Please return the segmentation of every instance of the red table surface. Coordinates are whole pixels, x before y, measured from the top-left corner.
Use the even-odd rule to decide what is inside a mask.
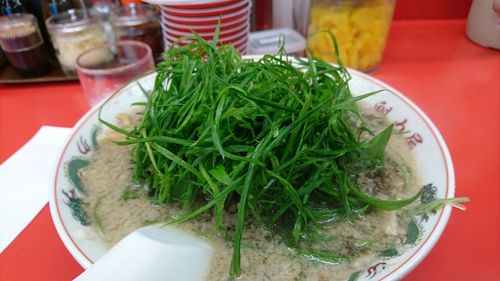
[[[456,196],[468,196],[471,200],[465,212],[454,210],[447,227],[438,243],[428,256],[405,280],[500,280],[500,72],[500,52],[480,47],[469,41],[464,34],[465,20],[429,20],[425,21],[395,21],[391,29],[383,63],[372,75],[395,87],[416,103],[435,123],[448,145],[454,162],[456,177]],[[0,162],[4,161],[34,135],[41,125],[50,125],[72,127],[85,112],[87,106],[78,83],[53,83],[16,86],[0,86]],[[0,280],[71,280],[83,271],[63,245],[56,232],[47,205],[41,212],[0,256]]]

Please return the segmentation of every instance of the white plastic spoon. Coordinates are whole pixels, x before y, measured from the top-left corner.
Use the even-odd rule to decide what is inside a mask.
[[[138,229],[121,240],[94,264],[74,280],[81,281],[93,280],[148,281],[165,280],[186,281],[203,280],[209,265],[212,253],[212,249],[210,245],[196,237],[172,227],[157,224]]]

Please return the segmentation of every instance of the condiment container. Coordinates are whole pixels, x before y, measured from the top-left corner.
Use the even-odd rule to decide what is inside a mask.
[[[364,71],[369,71],[375,69],[381,62],[391,21],[395,4],[395,0],[313,0],[311,4],[310,15],[310,20],[307,45],[312,54],[330,62],[338,62],[334,50],[334,45],[329,33],[324,31],[330,31],[335,37],[338,43],[340,57],[343,63],[347,66]]]
[[[109,21],[109,17],[112,11],[112,10],[116,9],[119,5],[113,2],[105,1],[101,1],[94,3],[94,5],[90,8],[89,12],[95,16],[99,16],[101,20],[101,24],[105,32],[106,36],[106,41],[111,42],[115,40],[115,37],[113,33],[113,29]]]
[[[112,11],[109,19],[113,28],[116,40],[133,40],[140,41],[149,45],[152,50],[155,57],[159,56],[163,51],[163,44],[161,30],[159,13],[152,6],[141,4],[130,3],[126,6],[123,6]]]
[[[91,13],[97,14],[101,17],[102,21],[108,21],[109,16],[113,10],[120,6],[119,5],[119,4],[109,1],[100,1],[94,3],[90,10]]]
[[[49,72],[51,68],[50,61],[50,56],[42,38],[36,18],[30,14],[19,13],[0,17],[0,46],[9,62],[22,76],[29,77],[33,77],[40,76]]]
[[[468,17],[466,29],[466,36],[472,41],[482,46],[500,50],[500,0],[473,0]]]
[[[249,34],[248,54],[278,54],[280,47],[283,42],[285,51],[289,55],[303,56],[306,44],[305,38],[295,30],[286,28],[276,29],[254,32]]]
[[[52,38],[52,42],[56,51],[57,57],[61,65],[64,72],[70,75],[74,75],[76,70],[76,59],[80,54],[89,49],[106,43],[106,34],[101,24],[100,17],[97,15],[88,14],[83,10],[69,10],[68,12],[62,13],[57,16],[51,16],[46,21],[46,25]],[[96,56],[101,55],[106,57],[110,53],[102,53],[104,54],[95,53]]]

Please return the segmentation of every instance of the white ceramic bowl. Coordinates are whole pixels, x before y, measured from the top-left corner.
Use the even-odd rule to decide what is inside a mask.
[[[191,32],[193,30],[197,32],[213,32],[216,28],[218,24],[201,24],[197,25],[181,24],[169,21],[162,17],[161,23],[165,26],[172,29],[184,32]],[[223,23],[221,23],[220,28],[221,31],[235,28],[249,24],[250,17],[248,14],[240,18],[233,20],[235,21],[230,21]]]
[[[163,5],[159,7],[168,15],[178,16],[183,17],[199,17],[216,16],[223,15],[239,11],[245,8],[249,5],[250,1],[248,0],[242,0],[231,4],[222,6],[215,7],[199,8],[195,5],[190,8],[181,8],[172,6]]]
[[[350,69],[352,77],[350,84],[352,92],[356,95],[380,89],[386,90],[362,101],[365,106],[373,107],[382,115],[396,124],[393,130],[405,132],[409,151],[416,156],[419,175],[424,183],[431,183],[437,187],[436,198],[453,198],[455,185],[453,166],[446,144],[431,120],[411,101],[395,89],[372,77]],[[89,226],[84,226],[72,216],[71,210],[66,203],[71,199],[66,196],[75,190],[73,178],[82,162],[89,158],[94,148],[92,139],[97,128],[102,127],[97,120],[98,105],[85,114],[75,126],[62,152],[55,171],[54,182],[50,194],[50,208],[52,217],[58,233],[67,248],[73,256],[85,269],[107,252],[102,242],[87,235],[91,230]],[[355,280],[400,280],[421,262],[437,242],[447,223],[451,210],[451,206],[447,206],[430,215],[427,220],[417,220],[412,234],[414,238],[408,249],[397,256],[382,258],[358,274]],[[144,100],[144,96],[134,81],[125,86],[109,99],[103,112],[103,118],[112,121],[117,113],[129,111],[131,103]],[[147,90],[152,88],[155,74],[151,73],[137,80]],[[76,192],[73,200],[82,195]]]
[[[234,43],[235,45],[237,41],[239,43],[244,40],[248,42],[249,33],[249,29],[247,26],[247,28],[235,34],[227,36],[220,36],[218,42],[220,42],[223,44]],[[167,41],[173,42],[180,38],[181,38],[168,33],[166,30],[162,30],[163,36],[163,38],[169,40]],[[204,37],[205,40],[210,41],[213,39],[213,34],[212,36]],[[184,40],[188,42],[190,41],[186,40]]]
[[[238,50],[242,55],[246,54],[248,50],[248,42],[249,42],[248,38],[241,38],[236,41],[232,42],[228,42],[224,44],[233,44],[234,48]],[[172,37],[170,37],[164,32],[162,32],[165,45],[167,49],[172,45],[175,40],[173,39],[168,39]],[[187,44],[187,42],[181,42],[181,46],[183,44]]]
[[[180,24],[191,25],[198,25],[217,24],[220,19],[221,23],[225,23],[239,19],[250,14],[251,6],[250,4],[245,7],[237,11],[221,15],[220,17],[218,15],[214,16],[193,17],[175,16],[167,13],[163,10],[161,10],[161,14],[162,20],[166,20]]]
[[[249,40],[248,37],[240,37],[240,38],[234,41],[229,41],[222,39],[223,44],[233,44],[234,47],[243,55],[247,53],[248,49],[248,44]],[[168,49],[178,38],[173,37],[169,35],[163,30],[162,29],[163,40],[166,48]],[[179,45],[187,44],[190,42],[182,41]],[[211,41],[213,39],[206,39],[207,41]]]
[[[244,23],[234,28],[228,29],[221,29],[219,33],[219,37],[222,38],[231,36],[239,33],[244,31],[248,32],[249,28],[249,24],[248,22],[244,22]],[[192,34],[192,32],[180,31],[175,29],[169,28],[166,24],[162,22],[161,25],[163,31],[172,36],[178,38],[185,36],[193,35]],[[208,32],[198,32],[198,33],[201,37],[205,39],[209,39],[213,38],[214,32],[217,29],[215,28]]]
[[[230,5],[241,0],[145,0],[145,2],[157,5],[164,6],[187,9],[213,8],[216,7]]]

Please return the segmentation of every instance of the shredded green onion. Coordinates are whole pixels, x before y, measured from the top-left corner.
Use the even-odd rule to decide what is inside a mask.
[[[192,41],[186,46],[175,45],[164,54],[165,61],[158,65],[154,89],[147,96],[142,120],[130,131],[123,130],[102,119],[103,123],[128,137],[119,144],[133,146],[133,156],[135,161],[134,180],[142,182],[149,188],[156,201],[161,203],[176,201],[183,203],[188,212],[173,222],[186,221],[208,211],[213,212],[213,226],[216,231],[224,230],[223,217],[230,206],[238,208],[234,223],[233,250],[230,277],[240,276],[240,249],[242,237],[249,216],[256,218],[273,232],[278,233],[287,241],[287,245],[311,259],[332,262],[338,262],[349,258],[304,247],[302,241],[312,229],[320,229],[329,216],[342,216],[352,221],[368,209],[396,210],[410,204],[419,194],[405,200],[381,200],[363,193],[357,187],[356,178],[359,174],[383,165],[385,148],[392,132],[392,125],[376,135],[367,129],[355,102],[378,92],[353,97],[348,86],[349,74],[340,62],[335,66],[308,55],[306,59],[296,58],[292,63],[282,48],[277,55],[266,55],[257,60],[243,59],[231,45],[218,46],[194,34],[183,39]],[[373,136],[368,140],[362,137],[363,133]]]

